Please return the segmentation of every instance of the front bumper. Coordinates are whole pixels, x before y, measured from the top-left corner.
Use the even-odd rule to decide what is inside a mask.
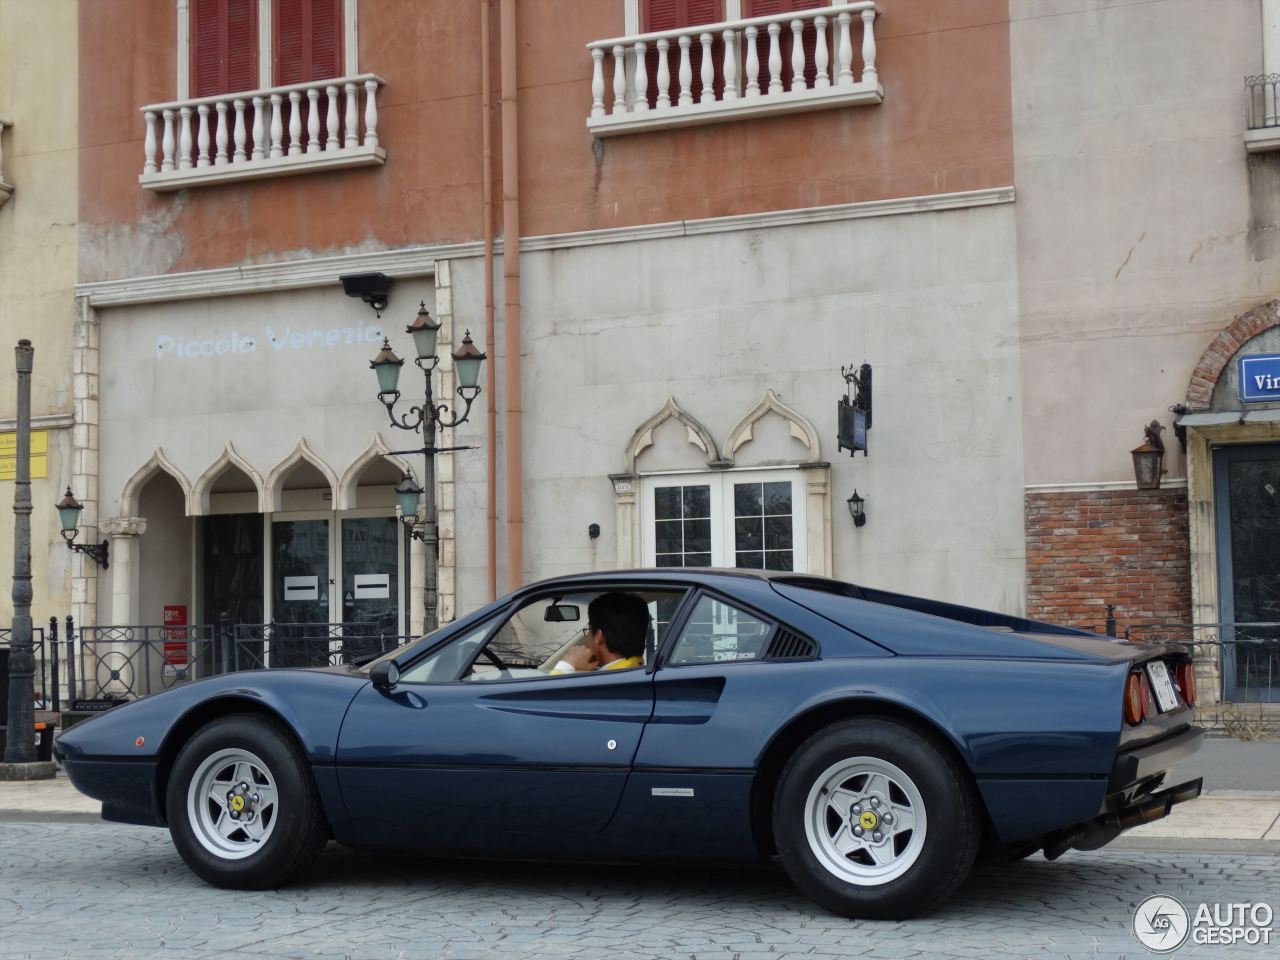
[[[156,762],[131,759],[101,760],[70,760],[59,751],[59,758],[72,785],[80,792],[91,798],[102,802],[102,816],[104,820],[150,826],[164,826],[165,822],[156,787]]]

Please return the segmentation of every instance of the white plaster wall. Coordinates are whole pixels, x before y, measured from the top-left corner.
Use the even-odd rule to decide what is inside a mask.
[[[625,447],[635,429],[673,395],[686,411],[707,425],[718,444],[769,388],[816,425],[832,474],[835,574],[866,583],[1013,611],[1023,607],[1021,408],[1013,206],[1004,206],[576,248],[522,255],[523,370],[526,579],[616,565],[614,495],[606,475],[622,471]],[[845,390],[838,368],[868,360],[875,366],[875,411],[868,459],[835,453],[835,404]],[[483,457],[459,457],[462,491],[476,489],[480,510],[459,508],[460,556],[470,539],[479,555],[461,557],[459,611],[473,609],[483,597],[483,485]],[[455,265],[455,315],[481,318],[479,261]],[[855,532],[843,502],[856,487],[867,498],[868,524]],[[739,463],[755,462],[750,443],[738,450]],[[599,522],[603,535],[593,542],[586,531]]]
[[[107,309],[101,313],[101,492],[104,515],[116,515],[125,483],[159,447],[192,484],[219,457],[227,441],[263,478],[303,440],[339,477],[379,432],[392,450],[414,447],[413,435],[389,428],[369,363],[379,349],[384,329],[391,331],[393,346],[401,356],[413,356],[409,338],[403,331],[423,298],[432,305],[430,281],[398,283],[390,309],[380,321],[364,303],[343,295],[340,287]],[[409,358],[402,370],[401,387],[407,397],[422,397],[420,376]],[[238,345],[253,337],[254,350],[231,352],[232,334]],[[197,349],[201,356],[178,356],[179,340],[185,350]]]
[[[1010,0],[1014,140],[1027,483],[1133,480],[1130,450],[1142,441],[1142,425],[1155,417],[1170,425],[1169,406],[1183,399],[1192,369],[1213,336],[1236,316],[1280,291],[1280,155],[1245,156],[1243,78],[1262,69],[1261,0],[1157,0],[1140,4],[1093,0]],[[1185,465],[1170,431],[1168,476],[1185,476]]]

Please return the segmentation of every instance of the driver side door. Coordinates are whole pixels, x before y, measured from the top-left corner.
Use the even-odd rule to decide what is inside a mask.
[[[505,644],[497,659],[507,665],[517,656],[510,645],[512,613],[510,609],[465,632],[436,653],[446,672],[411,664],[389,692],[367,685],[352,702],[342,728],[337,753],[338,778],[354,831],[362,843],[462,854],[571,854],[575,848],[589,850],[596,835],[610,822],[623,790],[645,725],[653,711],[653,677],[642,668],[555,676],[512,666],[500,671],[489,658],[500,636]],[[582,627],[566,624],[558,628],[565,636]]]

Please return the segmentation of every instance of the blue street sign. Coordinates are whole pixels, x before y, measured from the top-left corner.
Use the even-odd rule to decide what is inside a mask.
[[[1280,354],[1247,355],[1238,359],[1239,398],[1243,402],[1280,401]]]

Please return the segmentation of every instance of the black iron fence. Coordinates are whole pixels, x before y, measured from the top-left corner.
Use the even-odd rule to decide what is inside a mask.
[[[33,631],[33,653],[36,661],[35,694],[37,708],[59,710],[75,701],[95,701],[101,707],[112,701],[134,699],[204,677],[238,671],[285,667],[335,666],[374,658],[416,638],[396,633],[394,625],[360,622],[238,624],[225,619],[216,624],[174,625],[103,625],[78,629],[70,616],[63,623],[51,618],[48,630],[37,628]],[[7,661],[11,630],[0,628],[0,661]],[[8,683],[0,684],[0,698],[7,697]]]
[[[33,655],[35,660],[34,687],[35,705],[37,709],[59,709],[53,703],[57,693],[51,659],[58,656],[57,646],[46,643],[45,631],[39,627],[34,627],[32,639]],[[0,673],[7,679],[9,653],[12,637],[12,628],[0,628]],[[8,686],[7,681],[0,693],[0,723],[4,722],[3,718],[7,716]]]
[[[1280,622],[1243,622],[1239,623],[1186,624],[1130,627],[1129,638],[1138,641],[1168,641],[1185,643],[1193,649],[1197,660],[1216,666],[1220,677],[1219,699],[1226,703],[1280,703]]]
[[[296,623],[228,624],[225,635],[228,639],[232,670],[241,670],[286,667],[335,666],[374,658],[406,642],[411,638],[397,634],[394,628],[374,622],[345,622],[341,623]]]

